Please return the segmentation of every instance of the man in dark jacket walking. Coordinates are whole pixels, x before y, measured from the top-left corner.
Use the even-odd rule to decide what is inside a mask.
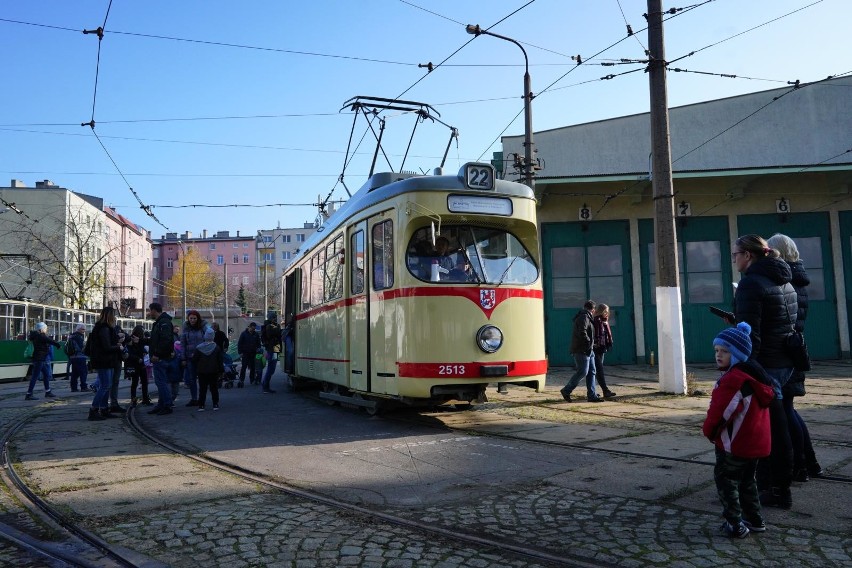
[[[254,384],[258,381],[255,360],[256,355],[261,346],[261,339],[256,330],[256,324],[252,321],[247,328],[242,332],[238,340],[238,352],[241,358],[241,365],[240,376],[237,387],[243,388],[246,370],[248,367],[250,374],[250,383]]]
[[[161,304],[154,302],[149,305],[148,317],[154,321],[149,342],[149,354],[153,369],[153,373],[158,393],[158,403],[148,414],[166,415],[172,413],[172,400],[171,387],[169,379],[169,371],[174,355],[174,336],[172,320],[171,316],[164,312]]]
[[[593,352],[594,340],[593,311],[596,305],[594,301],[588,300],[574,318],[570,351],[574,356],[577,370],[560,392],[567,402],[572,402],[571,393],[577,386],[582,378],[586,377],[587,397],[588,402],[600,402],[604,400],[596,395],[596,371]]]
[[[52,373],[51,369],[52,365],[51,346],[60,348],[61,344],[55,341],[47,335],[47,325],[43,322],[38,322],[28,338],[33,343],[32,366],[33,369],[25,399],[30,401],[37,398],[33,395],[34,385],[42,375],[46,398],[52,398],[56,396],[51,392],[50,381],[52,377]]]

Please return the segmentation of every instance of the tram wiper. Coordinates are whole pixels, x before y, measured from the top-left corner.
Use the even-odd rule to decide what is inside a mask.
[[[518,256],[514,256],[512,260],[502,274],[498,282],[495,287],[499,287],[501,285],[508,274],[515,261],[519,258]]]

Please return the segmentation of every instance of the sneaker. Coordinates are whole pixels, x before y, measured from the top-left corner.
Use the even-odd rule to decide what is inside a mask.
[[[617,396],[613,391],[608,390],[603,393],[603,397],[606,398],[613,398]]]
[[[276,392],[275,390],[267,389],[262,390],[263,394],[275,394]]]
[[[793,475],[793,480],[797,482],[808,482],[810,479],[807,469],[803,467],[795,471]]]
[[[597,397],[587,397],[587,401],[589,402],[596,403],[600,403],[604,401],[603,398],[599,397],[595,396]]]
[[[204,412],[205,410],[205,406],[203,405],[199,405],[197,411],[200,412]]]
[[[218,404],[214,404],[213,406],[213,410],[216,411],[220,410],[219,409],[219,405]]]
[[[560,391],[560,392],[562,396],[565,401],[571,403],[572,401],[572,399],[570,393],[567,393],[563,391]]]
[[[191,400],[184,406],[188,407],[199,406],[199,401],[197,400]]]
[[[39,397],[35,397],[32,393],[27,393],[25,396],[25,400],[37,400],[38,398]]]
[[[726,520],[721,527],[720,530],[723,535],[732,538],[741,539],[747,537],[750,531],[743,522],[740,522],[735,525],[733,525]]]
[[[174,411],[169,407],[170,408],[163,408],[156,412],[156,415],[166,415],[170,414]]]
[[[824,477],[824,472],[819,463],[817,462],[813,462],[807,466],[807,471],[810,477]]]
[[[742,522],[745,526],[750,532],[759,533],[766,532],[767,528],[764,520],[762,519],[755,521],[744,520]]]
[[[44,396],[46,397],[44,398],[54,398],[57,396],[51,392],[53,391],[47,391]]]

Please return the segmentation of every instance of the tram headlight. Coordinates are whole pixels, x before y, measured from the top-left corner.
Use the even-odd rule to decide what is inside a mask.
[[[487,353],[494,353],[502,346],[503,340],[503,334],[501,330],[495,326],[491,325],[485,325],[479,329],[476,335],[477,344],[481,350]]]

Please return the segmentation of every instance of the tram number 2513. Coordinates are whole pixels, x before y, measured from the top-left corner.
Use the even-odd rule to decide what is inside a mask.
[[[494,170],[492,166],[488,164],[480,164],[472,163],[467,165],[465,175],[466,186],[472,189],[486,190],[490,190],[494,189]]]
[[[439,375],[465,375],[465,365],[439,365],[438,372]]]

